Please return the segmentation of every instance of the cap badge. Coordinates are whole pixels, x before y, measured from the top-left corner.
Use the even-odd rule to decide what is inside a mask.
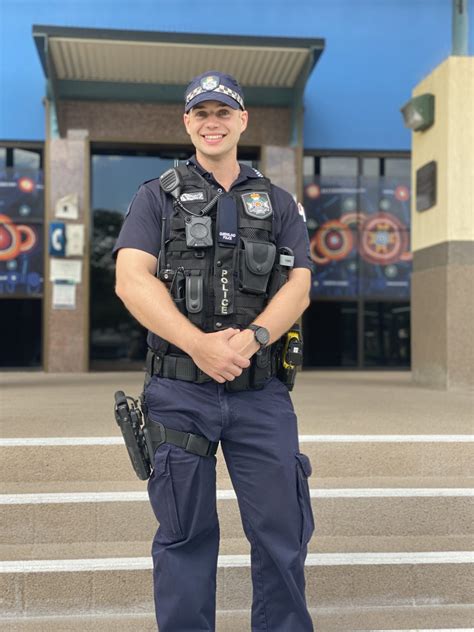
[[[264,219],[272,215],[273,211],[269,195],[263,192],[253,192],[251,193],[243,194],[242,197],[244,204],[245,211],[247,215],[261,219]]]
[[[210,75],[205,77],[201,79],[200,84],[204,91],[210,91],[214,90],[219,86],[220,82],[219,77],[218,77],[214,75]]]

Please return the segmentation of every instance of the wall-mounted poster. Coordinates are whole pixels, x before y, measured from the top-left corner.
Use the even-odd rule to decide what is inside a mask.
[[[400,179],[377,177],[344,178],[336,177],[314,177],[305,181],[305,206],[311,246],[311,255],[314,263],[312,297],[390,297],[409,298],[410,292],[411,255],[410,248],[410,194],[409,183]]]
[[[43,174],[41,170],[21,170],[13,168],[0,169],[0,297],[29,296],[41,296],[43,291],[43,251],[44,194]]]

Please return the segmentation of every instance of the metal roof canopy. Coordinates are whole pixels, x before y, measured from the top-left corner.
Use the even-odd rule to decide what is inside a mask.
[[[79,28],[33,25],[33,36],[48,84],[47,91],[55,111],[59,100],[98,100],[183,103],[185,87],[192,77],[207,70],[218,70],[236,76],[243,87],[246,105],[263,105],[289,107],[293,110],[293,141],[301,140],[297,113],[302,107],[303,92],[307,80],[324,48],[324,39],[242,36]]]

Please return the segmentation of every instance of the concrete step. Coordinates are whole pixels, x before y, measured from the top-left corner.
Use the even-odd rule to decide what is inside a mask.
[[[396,626],[397,630],[391,626],[390,632],[455,632],[472,632],[472,627],[463,627],[470,624],[474,613],[470,606],[417,606],[380,608],[341,608],[336,611],[332,608],[309,608],[315,628],[315,632],[352,631],[357,630],[363,632],[387,632],[386,625]],[[131,615],[125,614],[86,615],[62,617],[17,617],[0,621],[0,630],[7,632],[98,632],[156,632],[157,628],[154,614],[150,613]],[[250,630],[250,612],[246,610],[220,611],[216,612],[216,632],[244,632]]]
[[[323,536],[312,538],[307,551],[314,554],[331,553],[361,553],[438,552],[473,551],[473,536],[440,536],[433,538],[422,536],[364,536],[356,537]],[[5,561],[52,560],[57,559],[87,559],[111,557],[146,557],[151,555],[151,537],[150,540],[103,542],[85,542],[33,544],[0,544],[0,560]],[[243,537],[221,539],[219,551],[221,555],[250,555],[250,546],[248,540]]]
[[[474,526],[473,521],[474,489],[310,489],[316,527],[313,541],[331,543],[334,539],[352,548],[357,540],[369,542],[371,538],[406,542],[406,546],[418,546],[422,540],[422,550],[437,550],[474,547]],[[0,496],[0,509],[4,522],[1,551],[13,550],[24,559],[40,549],[43,544],[67,545],[85,543],[150,542],[158,524],[149,504],[147,493],[143,492],[115,492],[56,494],[13,494]],[[244,538],[236,496],[234,490],[217,490],[217,503],[222,539]]]
[[[420,553],[379,553],[309,554],[306,563],[307,600],[310,607],[329,608],[378,608],[440,606],[466,606],[471,604],[474,592],[473,555],[468,552],[456,552]],[[130,615],[153,611],[152,596],[151,558],[123,558],[0,562],[0,593],[4,596],[1,615],[10,617],[122,613]],[[251,601],[250,561],[248,556],[219,556],[218,569],[217,608],[222,611],[249,609]]]
[[[467,435],[300,435],[300,449],[310,457],[313,465],[313,479],[336,478],[375,478],[391,477],[466,478],[474,476],[474,437]],[[3,486],[2,491],[11,491],[11,485],[47,482],[135,481],[136,479],[121,437],[51,437],[47,438],[13,438],[0,440],[0,480]],[[229,478],[220,448],[218,454],[218,484],[220,488],[229,488]]]
[[[369,488],[382,489],[417,489],[421,488],[432,489],[472,489],[474,485],[474,477],[388,477],[316,478],[312,476],[311,481],[312,489],[365,489]],[[119,479],[111,481],[99,481],[95,480],[87,481],[45,481],[11,482],[1,485],[1,492],[7,494],[29,494],[84,493],[123,492],[146,492],[147,487],[146,483],[136,478],[124,481]],[[218,489],[224,490],[233,488],[229,477],[218,480]]]

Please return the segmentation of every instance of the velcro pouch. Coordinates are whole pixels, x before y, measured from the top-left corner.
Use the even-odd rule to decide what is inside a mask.
[[[241,238],[242,247],[239,254],[239,273],[240,289],[245,292],[256,294],[261,294],[266,292],[269,278],[274,264],[276,253],[276,246],[272,243],[258,242],[243,238]]]

